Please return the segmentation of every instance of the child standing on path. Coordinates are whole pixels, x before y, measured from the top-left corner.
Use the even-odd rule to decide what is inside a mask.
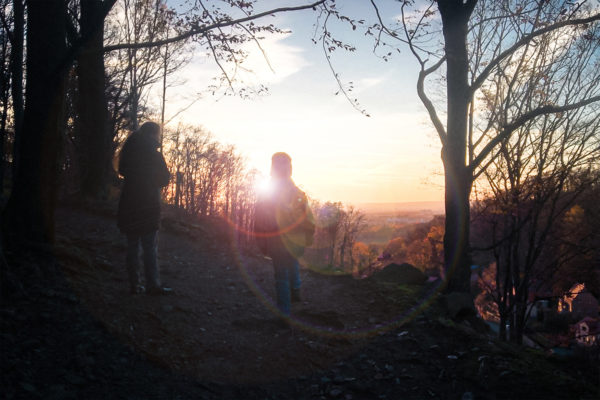
[[[300,301],[300,280],[298,259],[304,254],[304,249],[312,244],[315,228],[313,216],[308,204],[306,196],[294,183],[291,177],[292,173],[291,157],[285,153],[275,153],[272,157],[270,191],[261,194],[256,205],[255,222],[255,233],[257,242],[262,252],[272,258],[274,268],[277,305],[284,317],[290,317],[291,301]]]

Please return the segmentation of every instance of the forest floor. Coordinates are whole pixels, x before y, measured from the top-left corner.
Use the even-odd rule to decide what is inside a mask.
[[[464,399],[591,399],[600,397],[598,365],[580,360],[555,358],[536,351],[498,342],[487,333],[478,332],[467,322],[457,323],[444,318],[436,300],[435,287],[403,286],[301,270],[303,303],[294,304],[292,327],[281,327],[273,310],[274,283],[272,267],[267,259],[232,246],[225,233],[210,224],[195,224],[168,217],[160,234],[159,261],[163,283],[175,290],[170,296],[129,295],[125,265],[125,240],[116,227],[110,211],[61,208],[57,214],[56,276],[31,279],[39,283],[3,294],[0,307],[1,399]],[[32,258],[8,252],[8,263],[23,275],[35,273]]]

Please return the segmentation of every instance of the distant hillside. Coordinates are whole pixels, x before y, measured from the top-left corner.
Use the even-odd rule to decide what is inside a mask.
[[[423,210],[430,210],[435,214],[440,214],[444,213],[444,203],[441,201],[424,201],[422,202],[408,202],[386,203],[385,202],[379,203],[375,202],[371,203],[360,203],[356,205],[358,208],[367,213],[386,213],[407,212],[411,212]]]

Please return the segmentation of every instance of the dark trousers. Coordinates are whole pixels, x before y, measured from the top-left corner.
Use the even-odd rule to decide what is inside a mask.
[[[291,289],[299,289],[301,285],[298,260],[294,258],[291,255],[287,254],[286,255],[272,256],[273,261],[275,280],[275,285],[277,301],[277,305],[280,311],[285,315],[289,316],[291,311]]]
[[[146,286],[149,288],[156,288],[160,287],[160,282],[157,259],[157,241],[158,231],[154,231],[143,234],[127,234],[127,252],[126,261],[130,285],[133,291],[137,285],[140,285],[140,255],[139,257],[140,243],[143,251],[143,260],[145,275]]]

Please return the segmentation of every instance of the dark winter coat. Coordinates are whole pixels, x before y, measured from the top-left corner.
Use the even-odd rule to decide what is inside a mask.
[[[257,202],[255,212],[255,226],[254,230],[257,244],[263,253],[272,257],[278,257],[288,255],[298,258],[304,253],[304,249],[312,244],[315,228],[314,219],[304,192],[297,188],[291,179],[275,181],[272,190],[261,195]]]
[[[161,153],[157,151],[158,144],[136,132],[127,139],[120,154],[119,165],[119,174],[124,177],[124,182],[119,203],[117,222],[121,232],[128,234],[142,234],[151,232],[159,229],[160,221],[160,210],[161,204],[160,189],[168,184],[170,176],[166,163]]]

